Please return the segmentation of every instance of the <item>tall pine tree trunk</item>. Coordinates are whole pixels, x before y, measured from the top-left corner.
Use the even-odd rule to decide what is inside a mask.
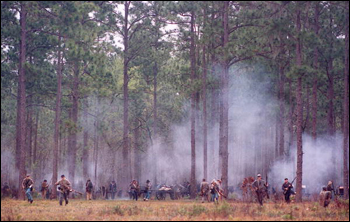
[[[285,116],[285,91],[284,93],[285,87],[285,79],[284,68],[281,64],[279,68],[280,78],[280,82],[279,99],[280,107],[279,126],[279,153],[281,157],[284,157],[285,153],[284,146],[284,134]]]
[[[345,199],[349,199],[349,193],[347,187],[349,187],[349,171],[348,167],[349,155],[348,148],[349,150],[349,13],[347,13],[346,21],[345,36],[345,45],[344,54],[345,58],[344,65],[345,66],[344,71],[344,99],[343,103],[344,107],[343,114],[344,115],[343,120],[344,121],[343,126],[343,169],[343,183],[345,188],[344,191],[344,195]]]
[[[19,181],[18,188],[19,186],[18,193],[18,199],[24,199],[24,193],[22,187],[22,181],[25,176],[26,172],[25,167],[26,149],[25,145],[26,125],[25,119],[26,113],[26,92],[25,73],[26,51],[26,31],[27,11],[27,7],[26,2],[21,2],[20,5],[21,9],[20,10],[20,21],[21,31],[20,44],[19,67],[18,85],[17,106],[17,113],[16,136],[16,143],[18,158]]]
[[[153,151],[153,155],[157,155],[155,153],[155,146],[157,142],[158,144],[157,125],[158,118],[157,105],[157,84],[158,69],[157,62],[155,62],[153,73],[154,75],[153,87],[154,85],[153,98],[153,110],[154,114],[153,131]],[[157,184],[157,177],[158,165],[157,158],[156,158],[153,163],[154,165],[154,184]],[[157,51],[157,48],[156,49]]]
[[[74,77],[73,81],[72,98],[72,103],[71,118],[73,125],[73,129],[72,129],[70,137],[71,141],[69,149],[68,162],[68,167],[69,179],[72,184],[73,188],[75,184],[75,171],[76,167],[77,145],[77,141],[78,119],[78,113],[79,91],[79,65],[78,61],[75,61],[74,68]]]
[[[318,76],[318,66],[319,68],[318,59],[318,49],[316,45],[314,49],[314,54],[313,67],[316,71],[316,73],[314,73],[313,82],[313,88],[312,107],[312,137],[314,141],[317,139],[317,104],[318,100],[317,96]],[[319,34],[319,4],[317,3],[315,7],[315,18],[314,31],[316,36],[320,35]]]
[[[202,85],[202,89],[203,109],[203,158],[204,156],[203,163],[203,167],[204,173],[203,178],[208,179],[208,166],[207,162],[208,158],[207,153],[208,155],[207,148],[208,143],[207,140],[207,93],[207,74],[206,55],[206,47],[204,43],[203,45],[202,65],[203,67]]]
[[[121,185],[121,189],[126,189],[130,180],[131,174],[130,176],[129,161],[129,97],[128,84],[129,80],[128,71],[128,62],[129,57],[128,53],[129,49],[129,36],[128,31],[129,33],[128,24],[129,10],[130,2],[126,1],[124,4],[125,8],[124,27],[124,41],[123,39],[124,46],[124,50],[123,73],[124,78],[123,87],[123,97],[124,107],[123,114],[124,112],[123,119],[123,149],[122,153],[123,157],[123,179]]]
[[[88,103],[87,98],[85,102],[84,113],[85,125],[84,129],[83,140],[83,152],[82,156],[83,172],[83,176],[85,179],[89,178],[88,170],[89,162],[89,147],[88,142],[89,138],[88,127]],[[94,182],[96,182],[95,180]]]
[[[303,158],[302,135],[303,110],[302,103],[302,74],[298,71],[296,96],[297,104],[297,169],[296,192],[296,201],[298,202],[302,202],[302,185],[303,163]],[[299,34],[301,30],[301,14],[300,9],[297,9],[296,22],[296,33],[297,37],[296,48],[296,64],[298,68],[300,68],[302,64],[302,55],[301,40],[299,36]]]
[[[192,89],[191,96],[191,112],[190,116],[191,128],[191,183],[190,181],[191,187],[191,197],[193,200],[196,196],[197,191],[196,184],[196,155],[195,126],[196,112],[195,114],[196,97],[196,93],[194,89]],[[190,79],[191,77],[191,82],[194,83],[196,77],[195,72],[195,66],[196,62],[195,53],[195,37],[194,28],[195,24],[194,19],[194,13],[192,10],[191,15],[191,28],[190,26],[191,32],[191,39],[190,52],[191,68],[191,72]]]
[[[53,172],[52,183],[52,187],[56,187],[54,185],[58,179],[58,163],[60,155],[59,154],[59,136],[61,109],[62,88],[62,70],[61,51],[61,47],[60,49],[61,43],[61,38],[59,37],[58,59],[57,64],[57,89],[55,115],[55,123],[54,140],[53,161]],[[57,197],[57,190],[52,188],[53,192],[53,197]]]
[[[228,24],[229,2],[225,0],[223,11],[223,26],[224,30],[223,37],[224,59],[223,63],[223,70],[221,78],[221,101],[222,99],[221,106],[222,106],[220,111],[222,112],[220,116],[222,118],[220,121],[221,127],[220,144],[219,144],[222,161],[221,170],[222,188],[224,189],[224,193],[227,197],[228,191],[227,189],[228,185],[228,154],[229,156],[228,149],[228,109],[229,83],[229,63],[228,59],[227,48],[229,33]]]

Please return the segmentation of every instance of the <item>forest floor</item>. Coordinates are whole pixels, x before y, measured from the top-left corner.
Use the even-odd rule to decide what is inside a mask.
[[[167,221],[202,220],[232,220],[236,221],[243,220],[284,220],[282,221],[295,220],[330,221],[339,220],[349,221],[349,201],[343,201],[338,207],[333,201],[326,210],[316,202],[306,202],[299,204],[293,203],[289,205],[282,203],[267,203],[262,207],[255,203],[223,202],[217,205],[213,203],[203,203],[196,201],[185,200],[175,201],[157,201],[153,200],[146,202],[142,200],[137,202],[128,200],[127,201],[95,200],[91,201],[81,200],[71,200],[67,206],[59,206],[58,201],[42,200],[34,200],[33,204],[23,201],[6,199],[1,201],[1,221],[9,221],[15,220],[22,221],[51,220],[64,221],[71,220],[76,221],[99,220],[120,220],[124,221],[143,220],[156,221],[163,220]]]

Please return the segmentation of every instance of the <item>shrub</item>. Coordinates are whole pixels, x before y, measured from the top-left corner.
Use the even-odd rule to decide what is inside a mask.
[[[225,218],[229,216],[232,212],[233,214],[233,209],[231,207],[227,202],[223,202],[222,204],[216,205],[214,210],[213,213],[215,217],[221,217]]]
[[[194,205],[191,210],[188,214],[190,214],[188,215],[192,217],[194,216],[198,216],[206,211],[206,208],[200,205]]]
[[[120,206],[118,205],[114,207],[114,213],[120,216],[124,216],[124,212]]]

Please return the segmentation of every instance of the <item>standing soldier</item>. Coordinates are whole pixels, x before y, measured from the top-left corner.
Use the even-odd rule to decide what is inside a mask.
[[[282,186],[283,193],[285,196],[285,200],[289,205],[290,201],[290,195],[292,194],[292,190],[291,190],[293,187],[292,183],[289,182],[287,177],[286,179],[285,177],[285,181]]]
[[[138,198],[138,185],[136,180],[133,180],[130,185],[130,191],[132,195],[134,201],[135,199],[137,202]]]
[[[210,188],[211,197],[211,201],[215,201],[213,202],[216,203],[218,202],[218,186],[216,181],[214,179],[211,183]]]
[[[327,187],[327,191],[330,191],[331,195],[331,199],[333,199],[332,192],[334,192],[334,190],[333,181],[329,181]]]
[[[92,198],[93,185],[90,179],[88,179],[86,183],[86,188],[87,200],[91,200]]]
[[[208,195],[209,191],[209,186],[208,181],[207,183],[205,179],[203,179],[202,184],[201,182],[200,188],[202,199],[202,203],[204,203],[204,199],[206,199],[209,203],[209,199]]]
[[[59,202],[62,207],[63,198],[65,201],[65,205],[69,204],[68,203],[68,199],[69,193],[71,190],[71,184],[65,177],[65,175],[61,175],[61,180],[60,180],[55,183],[56,187],[57,185],[61,186],[58,188],[60,192],[60,195]]]
[[[151,190],[150,192],[152,186],[150,181],[148,180],[146,181],[145,192],[146,194],[144,198],[144,201],[148,201],[150,198],[150,194]]]
[[[29,173],[24,179],[22,183],[22,187],[25,191],[25,193],[28,199],[28,202],[33,203],[33,198],[31,194],[31,191],[32,193],[34,183],[32,179],[31,180]]]
[[[325,187],[323,187],[321,192],[320,193],[320,205],[326,208],[329,204],[331,199],[331,192],[326,190],[328,189]]]
[[[224,191],[222,187],[222,182],[219,178],[217,181],[218,188],[218,192],[219,200],[222,202],[224,194],[223,195]]]
[[[114,201],[115,198],[115,195],[117,191],[117,186],[115,181],[112,181],[109,186],[109,189],[111,193],[111,197]]]
[[[44,199],[46,199],[46,195],[49,187],[49,183],[48,185],[47,180],[45,180],[42,182],[41,191],[43,200]]]
[[[263,206],[263,194],[265,189],[265,192],[268,186],[268,185],[263,179],[262,181],[261,174],[258,174],[257,177],[257,181],[256,179],[252,185],[255,190],[257,194],[257,198],[260,205]]]

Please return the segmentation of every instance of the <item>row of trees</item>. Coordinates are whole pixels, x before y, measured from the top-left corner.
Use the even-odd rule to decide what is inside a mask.
[[[276,153],[273,159],[290,159],[289,151],[295,142],[297,146],[297,200],[301,201],[303,154],[303,133],[310,133],[316,141],[319,134],[328,134],[334,138],[336,131],[341,131],[343,136],[343,170],[344,186],[348,187],[348,60],[349,2],[236,2],[232,1],[212,2],[74,2],[2,1],[1,6],[2,21],[1,50],[1,150],[14,150],[16,167],[19,171],[19,184],[27,171],[32,173],[39,179],[52,170],[52,185],[57,180],[59,169],[66,165],[71,182],[77,183],[79,176],[94,177],[94,181],[100,181],[99,172],[117,172],[121,187],[127,187],[131,178],[141,178],[141,171],[153,176],[153,180],[156,184],[160,173],[159,160],[156,156],[157,147],[172,146],[172,126],[190,118],[191,144],[187,145],[191,152],[191,196],[195,197],[198,174],[196,167],[199,139],[203,156],[203,178],[209,178],[208,153],[217,146],[218,154],[218,166],[224,189],[228,187],[229,177],[229,147],[230,123],[230,81],[236,77],[232,67],[248,64],[251,68],[255,63],[266,67],[274,85],[270,91],[279,101],[279,108],[265,110],[265,115],[275,116],[268,128],[275,127],[274,139],[268,147]],[[207,135],[219,124],[218,145]],[[152,155],[152,160],[146,160],[145,155]],[[263,170],[267,171],[270,166],[267,162]],[[188,115],[186,101],[190,100]],[[2,164],[2,175],[6,171]]]

